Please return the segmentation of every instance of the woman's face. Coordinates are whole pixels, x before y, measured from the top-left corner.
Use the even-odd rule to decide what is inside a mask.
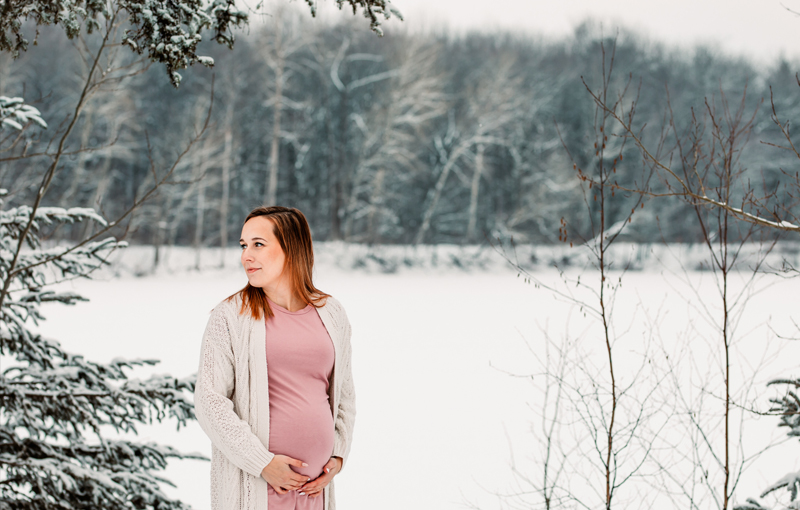
[[[275,288],[282,278],[285,261],[285,254],[281,248],[278,240],[273,233],[274,223],[265,217],[257,216],[247,221],[243,226],[239,245],[242,247],[241,262],[246,272],[250,285],[261,288],[268,289]]]

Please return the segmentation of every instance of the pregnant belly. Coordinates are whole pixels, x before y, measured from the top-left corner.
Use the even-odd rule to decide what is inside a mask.
[[[269,449],[272,453],[285,455],[307,463],[307,467],[291,467],[297,472],[313,479],[317,478],[330,458],[333,450],[334,428],[330,407],[326,401],[320,405],[312,406],[285,405],[275,406],[270,405],[270,422]]]

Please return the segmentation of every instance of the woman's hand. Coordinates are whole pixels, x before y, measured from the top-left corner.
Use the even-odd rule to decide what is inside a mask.
[[[275,455],[266,467],[262,471],[261,475],[273,488],[279,494],[284,494],[292,490],[296,490],[302,487],[309,479],[308,477],[300,474],[292,470],[289,466],[304,467],[308,466],[305,462],[282,455]]]
[[[315,498],[321,495],[323,490],[337,473],[341,471],[343,463],[342,459],[339,457],[331,457],[324,467],[323,472],[319,477],[304,484],[299,490],[300,493],[305,493],[311,498]]]

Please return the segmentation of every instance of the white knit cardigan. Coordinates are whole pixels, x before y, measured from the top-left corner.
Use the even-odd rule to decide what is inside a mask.
[[[212,441],[211,478],[211,510],[267,510],[268,483],[261,477],[261,472],[274,456],[269,450],[269,395],[266,356],[266,331],[264,319],[254,320],[249,313],[239,314],[242,300],[238,297],[218,304],[212,312],[202,340],[201,354],[194,396],[195,413],[200,426]],[[350,448],[355,415],[355,397],[351,369],[350,325],[342,305],[333,298],[327,298],[325,305],[316,309],[332,340],[335,351],[334,367],[329,387],[329,398],[334,418],[334,444],[332,455],[340,457],[346,462]],[[335,510],[333,482],[323,492],[325,510]]]

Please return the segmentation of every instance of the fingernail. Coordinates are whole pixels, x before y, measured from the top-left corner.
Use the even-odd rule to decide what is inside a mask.
[[[330,468],[326,468],[325,470],[328,474],[330,472]]]
[[[305,492],[299,492],[300,495],[305,495]]]
[[[307,463],[303,462],[302,465],[303,467],[307,467],[308,465]]]

